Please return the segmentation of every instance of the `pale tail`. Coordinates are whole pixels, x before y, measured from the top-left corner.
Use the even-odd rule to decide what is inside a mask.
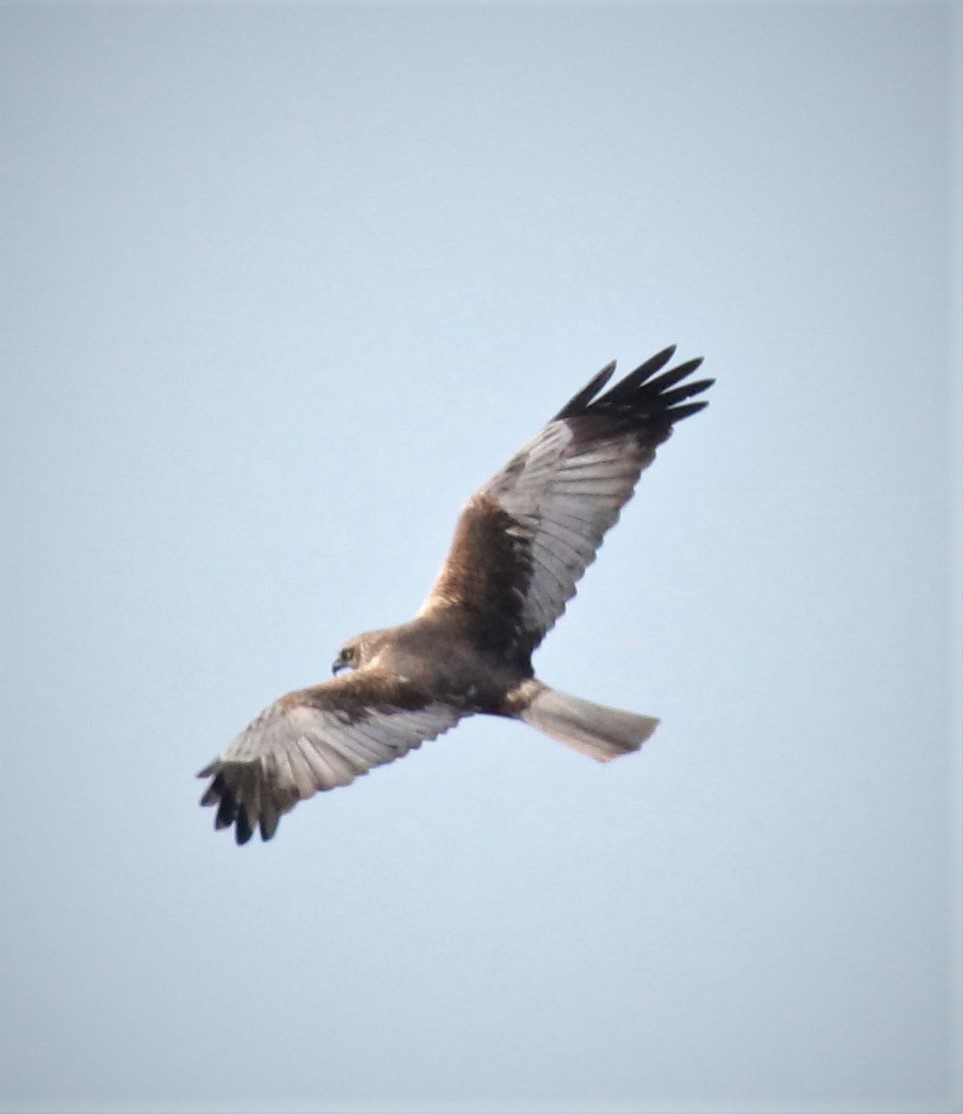
[[[658,719],[600,705],[545,687],[540,687],[530,704],[519,713],[521,719],[539,731],[600,761],[607,762],[621,755],[638,750],[651,735],[659,723]]]

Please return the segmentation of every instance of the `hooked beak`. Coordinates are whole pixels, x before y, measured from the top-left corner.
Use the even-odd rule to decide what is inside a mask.
[[[344,661],[340,658],[336,658],[332,664],[332,675],[337,676],[340,672],[351,669],[350,664]]]

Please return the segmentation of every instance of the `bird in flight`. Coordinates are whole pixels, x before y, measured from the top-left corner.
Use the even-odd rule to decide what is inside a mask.
[[[491,479],[472,496],[459,517],[451,547],[430,592],[414,618],[398,626],[366,632],[346,641],[334,661],[332,680],[282,696],[262,712],[197,777],[212,779],[199,803],[216,807],[215,829],[233,826],[237,844],[246,843],[257,828],[264,841],[274,836],[281,816],[318,792],[346,785],[372,768],[392,761],[452,728],[463,718],[477,713],[515,719],[602,762],[639,749],[657,727],[658,719],[596,704],[555,690],[534,676],[531,657],[576,592],[576,585],[634,490],[638,478],[677,423],[706,407],[705,400],[689,401],[712,385],[713,379],[689,379],[702,361],[696,358],[663,372],[675,353],[674,346],[661,351],[602,393],[615,371],[615,361],[603,368]]]

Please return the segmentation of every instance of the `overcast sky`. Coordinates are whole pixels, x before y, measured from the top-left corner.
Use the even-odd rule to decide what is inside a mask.
[[[0,10],[2,358],[3,757],[0,1108],[7,1111],[758,1112],[958,1110],[961,1102],[959,4],[438,7],[4,5]],[[460,505],[608,359],[626,370],[670,342],[717,378],[708,410],[677,428],[535,662],[542,677],[569,692],[663,718],[644,752],[603,767],[516,724],[477,718],[400,762],[295,809],[271,843],[238,848],[198,805],[197,771],[280,692],[321,680],[347,636],[413,615],[441,561]]]

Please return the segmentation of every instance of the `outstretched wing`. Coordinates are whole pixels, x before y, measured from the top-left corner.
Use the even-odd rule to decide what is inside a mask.
[[[525,660],[563,613],[577,583],[634,490],[640,474],[654,459],[656,448],[670,436],[674,424],[706,407],[706,401],[687,401],[709,388],[714,380],[685,381],[703,362],[698,358],[659,374],[675,353],[672,346],[654,356],[601,395],[615,369],[614,362],[602,369],[506,466],[474,495],[460,516],[452,546],[420,614],[455,608],[462,610],[474,627],[476,637],[510,660]]]
[[[453,727],[463,713],[432,698],[401,678],[374,670],[360,670],[319,685],[285,695],[263,711],[216,759],[197,774],[213,778],[199,803],[216,807],[215,828],[234,826],[237,843],[246,843],[258,826],[263,840],[273,837],[281,815],[319,791],[345,785],[376,766],[390,762]]]

